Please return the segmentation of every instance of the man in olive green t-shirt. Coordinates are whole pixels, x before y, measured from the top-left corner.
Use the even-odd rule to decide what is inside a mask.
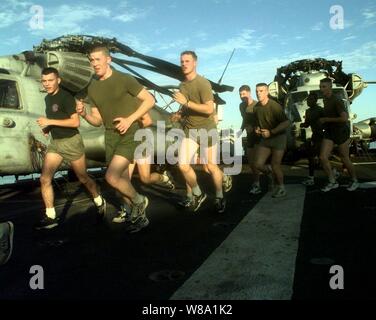
[[[320,157],[323,168],[329,179],[328,184],[320,190],[326,192],[339,187],[338,183],[336,180],[330,164],[329,158],[335,144],[337,144],[339,153],[342,161],[351,176],[352,180],[346,189],[349,191],[353,191],[357,189],[359,185],[354,167],[350,159],[349,154],[350,130],[348,119],[349,117],[342,100],[334,96],[332,89],[332,80],[329,78],[325,78],[320,81],[320,89],[324,97],[324,117],[320,118],[320,122],[324,125],[324,138],[321,146]]]
[[[92,106],[90,114],[86,112],[82,101],[76,101],[77,112],[91,124],[95,126],[99,126],[104,125],[105,129],[106,161],[109,163],[105,178],[108,183],[122,195],[124,201],[130,201],[132,204],[131,221],[134,227],[130,232],[136,232],[147,226],[149,222],[146,216],[146,209],[148,205],[148,199],[136,192],[130,181],[129,175],[127,173],[129,165],[134,159],[134,153],[139,143],[134,140],[134,135],[139,127],[138,120],[154,106],[155,101],[152,95],[132,76],[112,69],[110,65],[111,61],[109,50],[105,47],[97,47],[90,51],[89,59],[92,66],[98,79],[93,79],[87,89],[88,97]]]
[[[255,107],[256,121],[256,128],[255,132],[259,135],[260,139],[259,143],[256,147],[255,164],[255,168],[264,173],[269,174],[273,174],[274,181],[276,182],[276,187],[271,196],[275,198],[284,197],[286,193],[284,186],[284,178],[281,166],[282,159],[286,148],[286,140],[287,142],[286,130],[290,123],[281,105],[269,98],[269,94],[268,85],[264,83],[260,83],[256,85],[256,92],[258,100],[259,101]],[[271,166],[265,166],[265,163],[271,154]]]
[[[193,212],[197,211],[207,197],[205,193],[203,193],[198,185],[196,175],[191,165],[197,151],[201,144],[200,156],[204,158],[213,179],[216,191],[216,196],[215,205],[218,213],[223,213],[225,210],[225,199],[223,195],[223,174],[217,164],[217,143],[213,140],[217,140],[216,124],[214,118],[214,99],[210,82],[201,76],[197,74],[196,68],[197,64],[197,55],[192,51],[185,51],[180,55],[181,68],[184,75],[185,79],[180,85],[180,90],[174,94],[174,100],[182,106],[184,117],[183,128],[185,132],[185,136],[179,149],[179,167],[185,179],[187,184],[191,187],[193,196],[190,208]],[[203,142],[208,137],[208,143],[205,147]],[[201,134],[198,130],[202,130]],[[209,136],[213,134],[213,137]]]

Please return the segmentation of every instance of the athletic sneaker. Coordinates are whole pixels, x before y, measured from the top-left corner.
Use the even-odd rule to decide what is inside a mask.
[[[51,229],[57,227],[59,223],[59,218],[57,218],[57,217],[53,219],[45,215],[44,216],[35,227],[36,230],[47,229]]]
[[[225,212],[226,206],[226,202],[225,198],[216,198],[215,201],[215,205],[217,212],[221,214]]]
[[[252,186],[249,192],[249,193],[254,195],[259,194],[262,192],[261,187],[260,189],[260,185],[255,184],[253,185]]]
[[[178,202],[178,205],[185,208],[189,208],[192,204],[193,203],[193,199],[191,198],[187,198],[183,200]]]
[[[223,182],[222,187],[223,185],[223,190],[225,193],[229,192],[232,188],[233,181],[232,180],[232,176],[226,175],[224,173],[223,178]]]
[[[10,258],[12,253],[13,245],[14,226],[12,222],[8,221],[9,222],[0,223],[0,229],[2,230],[0,240],[0,265],[2,265],[6,263]]]
[[[118,212],[117,216],[112,219],[112,222],[117,223],[122,223],[129,222],[130,220],[130,215],[127,211],[127,208],[123,205],[121,205],[120,210]]]
[[[305,180],[303,180],[302,184],[307,186],[311,186],[314,185],[314,177],[310,177],[306,178]]]
[[[130,219],[132,224],[136,222],[140,219],[146,218],[146,209],[148,205],[149,202],[147,197],[145,196],[143,196],[143,202],[142,202],[139,204],[133,204],[131,214],[131,219]]]
[[[356,180],[354,180],[348,185],[347,190],[350,191],[355,191],[359,186],[359,182]]]
[[[281,187],[277,187],[272,195],[273,198],[281,198],[286,196],[287,194],[286,190],[284,189],[286,188]]]
[[[333,181],[335,182],[328,182],[327,185],[322,188],[321,191],[326,192],[331,191],[329,190],[335,189],[339,187],[339,185],[337,181]]]
[[[205,193],[201,193],[201,195],[199,196],[193,195],[192,202],[190,208],[191,211],[196,212],[200,207],[202,203],[206,200],[207,196]]]
[[[161,175],[163,176],[165,181],[157,183],[159,184],[159,185],[164,187],[170,190],[174,190],[175,188],[175,186],[171,175],[168,171],[164,171]]]
[[[135,222],[127,225],[126,230],[127,232],[132,233],[136,233],[140,231],[149,225],[149,221],[147,217],[145,216],[143,216]]]

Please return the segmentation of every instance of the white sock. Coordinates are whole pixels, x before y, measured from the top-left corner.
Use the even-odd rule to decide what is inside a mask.
[[[216,191],[216,198],[223,198],[223,191],[222,190],[220,191]]]
[[[101,196],[102,195],[98,195],[95,199],[94,197],[93,200],[96,206],[98,207],[102,205],[103,204],[103,200]]]
[[[56,218],[56,214],[55,209],[54,207],[50,208],[46,208],[46,213],[47,217],[52,218],[50,219],[54,219]]]
[[[193,194],[190,192],[191,193],[187,193],[187,197],[188,199],[192,199],[193,198]]]
[[[135,204],[140,204],[144,201],[144,197],[141,195],[137,193],[135,197],[132,202]]]
[[[197,184],[196,186],[192,188],[192,191],[193,195],[198,196],[200,196],[202,193],[200,188]]]

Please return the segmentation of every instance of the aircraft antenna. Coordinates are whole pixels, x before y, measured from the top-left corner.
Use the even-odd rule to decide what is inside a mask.
[[[225,73],[232,58],[234,54],[235,50],[235,48],[234,48],[228,61],[222,74],[218,82],[218,84],[221,84],[223,77]]]

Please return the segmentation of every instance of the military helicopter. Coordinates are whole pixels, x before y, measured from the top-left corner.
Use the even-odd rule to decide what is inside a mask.
[[[112,60],[116,65],[126,70],[135,76],[140,83],[148,89],[161,96],[172,97],[174,85],[160,86],[154,83],[133,69],[131,66],[163,75],[173,79],[181,81],[184,77],[179,66],[164,60],[144,55],[114,39],[85,35],[68,35],[51,40],[43,40],[38,46],[34,46],[33,51],[27,51],[10,56],[0,57],[0,176],[36,173],[41,171],[42,162],[48,141],[36,123],[36,119],[45,114],[44,98],[46,94],[40,82],[40,75],[43,67],[55,67],[59,72],[62,79],[62,87],[75,95],[87,86],[94,75],[87,56],[88,51],[95,46],[106,46],[113,55]],[[90,126],[86,121],[82,121],[79,129],[84,141],[88,167],[104,167],[104,139],[103,128],[97,128]],[[165,121],[167,130],[175,125],[170,121],[171,112],[167,111],[173,100],[164,107],[155,106],[151,111],[151,116],[155,125],[159,120]],[[232,91],[233,87],[210,81],[212,85],[217,106],[225,104],[218,94],[227,91]],[[126,55],[134,60],[124,59]],[[154,143],[157,146],[165,144]],[[63,165],[62,169],[68,167]]]
[[[319,98],[317,103],[323,107],[323,98],[319,88],[319,84],[321,79],[329,77],[333,80],[333,93],[343,100],[349,114],[352,149],[353,153],[364,152],[368,152],[370,143],[376,140],[376,118],[371,118],[355,123],[356,115],[351,110],[351,103],[361,94],[363,90],[369,84],[375,84],[375,81],[365,81],[356,73],[345,74],[342,69],[342,61],[327,60],[322,58],[315,59],[306,59],[295,61],[287,65],[278,68],[273,82],[269,83],[269,90],[271,97],[275,99],[283,106],[288,117],[292,124],[288,136],[288,149],[291,154],[299,155],[300,151],[304,146],[305,141],[311,137],[312,133],[310,128],[300,128],[300,123],[304,122],[304,118],[305,112],[308,107],[306,100],[310,92],[316,92]]]

